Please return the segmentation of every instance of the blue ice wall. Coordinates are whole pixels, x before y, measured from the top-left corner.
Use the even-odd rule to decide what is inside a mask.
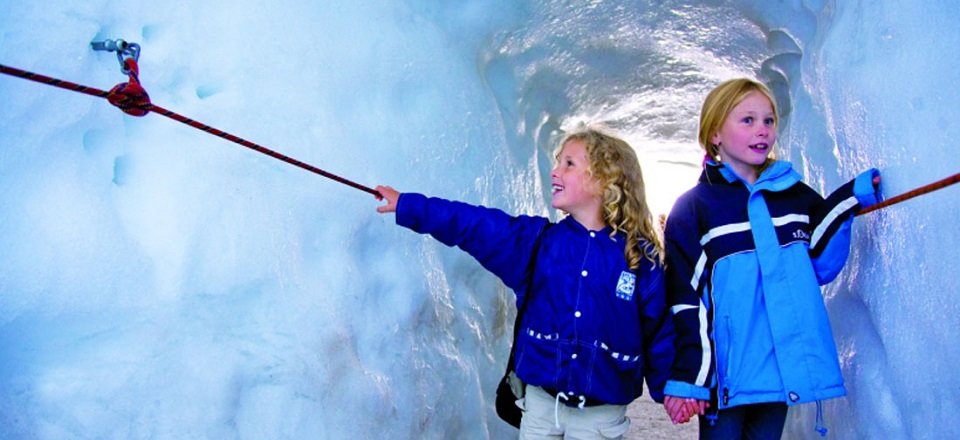
[[[372,197],[156,115],[128,117],[98,99],[0,75],[0,389],[0,438],[509,438],[514,432],[495,418],[491,395],[506,357],[513,313],[512,293],[463,254],[394,226],[392,217],[376,215]],[[602,122],[617,129],[639,150],[653,210],[663,213],[697,175],[701,155],[694,141],[699,104],[708,89],[731,76],[756,75],[771,83],[785,112],[779,153],[794,162],[813,186],[827,192],[868,166],[880,167],[888,196],[955,173],[960,165],[950,141],[957,138],[957,10],[951,2],[703,1],[531,2],[331,1],[316,5],[258,1],[157,2],[102,1],[0,2],[0,63],[104,89],[125,80],[113,55],[89,51],[90,40],[120,37],[141,44],[141,80],[155,103],[356,181],[498,206],[512,212],[551,215],[547,192],[551,155],[561,129],[583,122]],[[957,188],[949,188],[857,219],[850,261],[839,279],[825,289],[850,394],[825,404],[827,425],[834,438],[959,438],[960,380],[951,370],[960,360],[956,298]],[[813,405],[791,412],[787,438],[815,438]]]

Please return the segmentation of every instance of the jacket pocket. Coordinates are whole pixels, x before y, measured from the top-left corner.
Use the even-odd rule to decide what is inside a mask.
[[[556,387],[561,369],[560,359],[559,334],[544,334],[528,328],[523,330],[518,337],[518,353],[515,362],[515,370],[529,383],[549,387]]]
[[[617,348],[608,346],[602,342],[598,341],[594,343],[591,365],[591,374],[592,378],[590,389],[586,391],[594,394],[610,396],[618,402],[628,402],[641,393],[643,384],[643,357],[638,353],[621,352]]]
[[[619,439],[626,434],[629,429],[631,422],[629,418],[623,417],[621,421],[602,424],[598,427],[599,431],[603,438],[612,439]]]
[[[716,347],[716,365],[719,382],[717,386],[721,389],[730,387],[731,374],[730,370],[732,353],[733,348],[735,344],[733,331],[730,316],[723,316],[717,324],[716,333],[714,338],[714,342]]]

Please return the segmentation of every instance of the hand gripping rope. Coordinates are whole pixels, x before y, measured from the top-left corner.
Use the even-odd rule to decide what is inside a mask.
[[[129,77],[129,82],[119,84],[112,88],[109,92],[7,66],[0,63],[0,72],[9,75],[97,97],[104,98],[127,114],[140,117],[153,112],[227,140],[330,179],[374,195],[379,199],[383,197],[376,190],[341,177],[241,138],[176,113],[151,103],[148,94],[138,81],[139,69],[137,63],[140,49],[139,45],[118,39],[114,41],[94,42],[90,44],[94,50],[115,51],[121,66],[121,71]]]
[[[938,190],[956,183],[960,182],[960,172],[948,177],[914,189],[872,205],[860,210],[856,215],[858,216],[896,204],[912,198]]]

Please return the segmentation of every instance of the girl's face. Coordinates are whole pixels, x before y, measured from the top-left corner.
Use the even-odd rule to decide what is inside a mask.
[[[750,183],[754,183],[759,176],[760,167],[764,164],[771,151],[776,139],[776,127],[774,111],[770,102],[763,94],[757,91],[752,91],[739,104],[735,106],[727,116],[721,129],[712,138],[713,143],[718,145],[719,158],[739,176]]]
[[[589,173],[589,162],[584,141],[577,139],[572,139],[565,143],[558,157],[558,163],[551,173],[552,187],[552,206],[569,214],[588,229],[598,230],[603,228],[602,213],[602,195],[599,182]]]

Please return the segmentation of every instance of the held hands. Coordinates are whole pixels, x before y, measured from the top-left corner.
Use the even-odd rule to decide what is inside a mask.
[[[674,424],[680,424],[688,422],[694,415],[703,415],[710,402],[691,398],[683,398],[666,395],[664,402],[664,407],[670,418]]]
[[[387,204],[377,207],[377,213],[385,213],[396,212],[397,204],[400,194],[400,193],[390,186],[378,185],[375,189],[381,196],[376,196],[377,200],[385,200]]]

